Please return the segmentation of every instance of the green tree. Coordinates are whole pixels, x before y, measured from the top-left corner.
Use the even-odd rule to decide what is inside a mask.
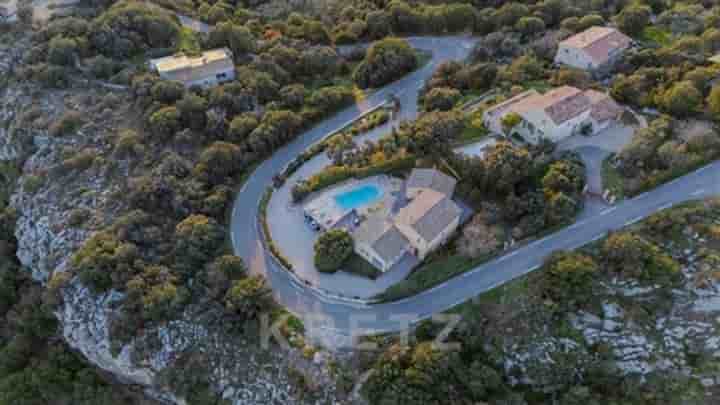
[[[489,185],[491,193],[501,196],[505,196],[514,192],[517,185],[525,180],[530,176],[531,160],[531,156],[527,149],[513,146],[512,143],[503,141],[498,143],[486,151],[484,162],[486,173],[491,173],[497,180]]]
[[[75,59],[77,55],[78,47],[77,42],[73,39],[60,36],[56,36],[49,42],[48,49],[48,62],[54,64],[64,66],[73,66],[75,63]]]
[[[249,113],[245,113],[235,117],[230,124],[228,132],[228,140],[234,143],[240,143],[245,141],[253,130],[258,127],[259,121],[255,114]]]
[[[259,275],[255,275],[235,281],[232,285],[225,298],[226,307],[230,310],[249,318],[255,318],[263,311],[268,309],[272,305],[271,290],[267,285],[265,279]]]
[[[135,260],[140,256],[136,245],[118,239],[112,231],[97,233],[86,241],[73,257],[71,263],[74,270],[84,284],[96,291],[101,292],[107,291],[114,287],[123,288],[126,282],[136,273]]]
[[[337,271],[348,258],[352,255],[354,243],[348,232],[340,229],[334,229],[322,234],[316,242],[314,247],[315,253],[315,265],[318,270],[322,272],[331,273]]]
[[[372,87],[380,87],[394,80],[411,71],[417,67],[417,59],[414,51],[404,39],[394,38],[387,38],[374,43],[368,49],[365,59],[358,67],[354,73],[353,77],[358,86],[364,89]]]
[[[206,99],[200,96],[188,92],[184,97],[177,102],[176,106],[180,113],[184,126],[188,127],[194,130],[199,131],[205,128],[207,123],[207,115],[208,103]]]
[[[432,111],[436,110],[443,111],[448,111],[452,109],[461,97],[460,92],[456,89],[448,87],[437,87],[430,90],[423,98],[423,106],[426,111]]]
[[[176,263],[178,263],[178,268],[187,276],[191,276],[195,274],[205,266],[215,255],[222,244],[225,234],[223,229],[215,220],[202,215],[191,215],[177,225],[175,231],[175,245]]]
[[[593,282],[599,271],[599,267],[593,258],[582,253],[570,252],[556,252],[547,259],[541,272],[539,286],[543,296],[561,305],[565,308],[579,308],[588,302],[592,295]]]
[[[683,279],[679,264],[669,256],[661,251],[659,247],[634,232],[619,232],[611,235],[604,242],[601,250],[603,259],[609,266],[611,270],[629,277],[634,277],[650,283],[671,284]]]
[[[615,17],[615,21],[620,29],[620,30],[629,35],[637,35],[643,31],[645,27],[649,24],[651,15],[652,13],[650,7],[634,2],[622,9],[622,11]]]
[[[182,128],[181,115],[178,109],[174,107],[165,107],[160,109],[152,114],[149,119],[149,125],[151,132],[158,141],[163,142],[168,140],[178,131]]]
[[[208,45],[211,47],[228,47],[236,57],[254,51],[257,46],[251,32],[243,26],[237,25],[230,22],[223,22],[216,25],[210,32],[208,36]]]
[[[501,118],[501,124],[503,131],[506,136],[510,136],[513,129],[522,122],[522,117],[516,113],[512,112],[505,115]]]
[[[159,320],[171,313],[178,304],[179,299],[179,295],[177,283],[177,278],[166,266],[146,266],[142,272],[127,282],[127,289],[131,303],[139,304],[144,318]]]
[[[703,100],[702,94],[700,92],[691,81],[685,80],[676,83],[659,97],[658,103],[668,112],[679,117],[685,117],[697,111],[701,107]]]
[[[226,292],[233,282],[247,275],[247,268],[242,258],[234,255],[224,255],[217,258],[207,266],[206,277],[206,282],[211,295],[216,298],[224,296]]]
[[[545,29],[545,24],[543,20],[537,17],[521,17],[515,25],[515,29],[520,32],[527,37],[531,37],[544,31]]]
[[[160,103],[167,104],[171,104],[182,98],[185,91],[183,84],[175,81],[162,80],[153,84],[150,91],[151,91],[152,99]]]
[[[241,157],[241,149],[236,145],[225,142],[215,142],[202,152],[194,169],[194,175],[211,184],[222,184],[230,177],[234,176],[244,167],[244,163]]]
[[[720,119],[720,86],[713,86],[708,97],[707,96],[707,101],[708,107],[716,119]]]

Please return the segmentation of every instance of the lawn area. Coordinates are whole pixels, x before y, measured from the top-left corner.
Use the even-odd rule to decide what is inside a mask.
[[[602,167],[603,189],[609,189],[613,195],[615,195],[618,200],[624,199],[626,197],[623,184],[623,180],[620,174],[615,167],[612,167],[611,160],[614,156],[610,156],[603,161]]]
[[[422,265],[411,274],[404,280],[392,286],[382,293],[375,297],[382,302],[394,301],[414,295],[440,284],[458,275],[466,272],[490,259],[492,255],[483,257],[476,259],[472,259],[459,255],[453,255],[438,259]]]
[[[466,116],[465,121],[465,127],[459,137],[454,143],[454,146],[458,147],[474,143],[486,137],[489,133],[489,132],[483,123],[482,118],[483,110],[478,110]]]
[[[181,52],[185,53],[189,55],[198,54],[201,52],[201,48],[198,37],[195,32],[191,29],[186,27],[182,27],[178,36],[177,52]]]
[[[478,127],[471,124],[468,124],[462,132],[460,136],[454,146],[462,146],[474,143],[486,137],[490,132],[484,127]]]
[[[668,45],[672,43],[672,38],[670,33],[656,26],[650,26],[645,28],[640,36],[640,40],[643,41],[656,44],[659,46],[664,46]]]
[[[367,278],[374,280],[381,276],[382,272],[357,254],[353,253],[353,254],[348,260],[342,267],[342,271],[359,276]]]

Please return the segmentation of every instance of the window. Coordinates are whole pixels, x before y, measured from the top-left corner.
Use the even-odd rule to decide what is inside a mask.
[[[227,73],[220,73],[216,75],[216,77],[218,80],[222,80],[227,79]]]

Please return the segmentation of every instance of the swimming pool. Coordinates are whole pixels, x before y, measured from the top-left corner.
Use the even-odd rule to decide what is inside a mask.
[[[378,186],[370,184],[366,184],[348,191],[335,195],[334,200],[339,207],[345,211],[347,211],[367,205],[379,199],[382,193]]]

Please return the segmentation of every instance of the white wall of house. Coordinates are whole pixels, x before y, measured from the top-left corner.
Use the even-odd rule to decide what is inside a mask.
[[[597,64],[590,57],[586,52],[580,49],[563,45],[560,45],[555,58],[555,63],[563,64],[584,70],[592,70],[598,68]]]
[[[214,87],[222,83],[234,80],[235,78],[235,69],[231,69],[216,74],[210,75],[201,79],[196,80],[192,81],[186,81],[182,83],[187,87],[198,86],[205,88],[209,88]],[[162,73],[160,76],[163,77]]]
[[[383,272],[387,272],[400,261],[407,251],[404,250],[396,257],[390,260],[384,260],[373,247],[365,243],[360,243],[356,242],[354,250],[355,252],[369,263],[376,267]]]
[[[505,135],[502,128],[501,121],[502,115],[492,115],[487,112],[483,113],[483,122],[486,128],[492,133],[500,134],[501,135]]]
[[[527,142],[531,144],[537,144],[540,140],[544,138],[554,142],[558,142],[570,136],[580,133],[583,126],[590,124],[594,124],[590,117],[590,111],[588,110],[575,117],[568,120],[559,125],[555,125],[549,116],[539,111],[523,113],[523,121],[511,131],[511,134],[516,133],[522,137]],[[592,129],[595,130],[595,124]]]

